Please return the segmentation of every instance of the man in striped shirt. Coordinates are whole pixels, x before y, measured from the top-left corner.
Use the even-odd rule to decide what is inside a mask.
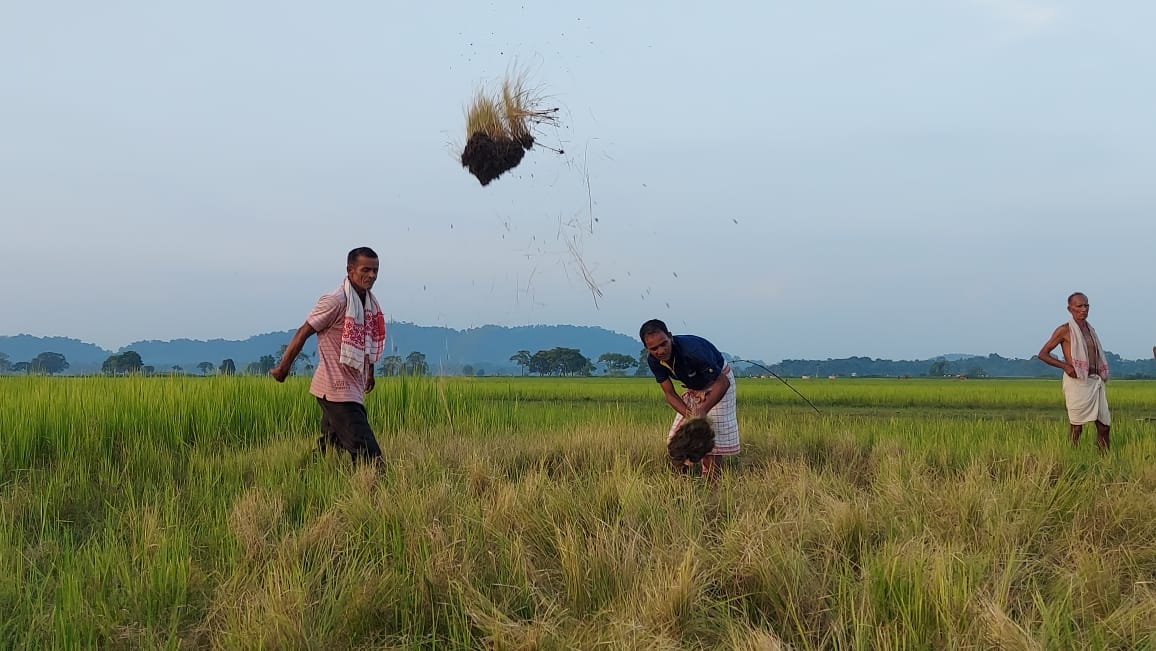
[[[385,326],[381,309],[371,291],[379,272],[379,257],[368,246],[351,250],[347,257],[347,276],[335,291],[321,297],[303,325],[294,334],[280,362],[270,373],[278,382],[284,382],[307,339],[315,333],[318,337],[318,361],[310,389],[322,410],[320,446],[322,453],[331,445],[348,452],[355,461],[378,461],[381,457],[381,451],[367,417],[364,395],[375,387],[374,366],[384,350]]]

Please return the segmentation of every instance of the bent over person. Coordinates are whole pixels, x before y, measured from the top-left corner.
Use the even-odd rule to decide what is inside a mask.
[[[1062,383],[1070,424],[1070,438],[1073,445],[1077,444],[1083,428],[1083,424],[1094,421],[1097,432],[1097,445],[1101,452],[1108,451],[1111,419],[1106,396],[1106,385],[1109,375],[1109,370],[1102,346],[1095,330],[1087,320],[1090,305],[1086,294],[1077,292],[1069,296],[1067,309],[1071,315],[1067,323],[1059,325],[1039,353],[1039,359],[1049,365],[1063,370]],[[1063,360],[1058,359],[1051,354],[1058,345],[1062,348]]]
[[[337,289],[321,297],[303,325],[294,334],[280,362],[270,373],[278,382],[284,382],[309,336],[318,334],[318,358],[310,389],[321,409],[321,435],[318,445],[323,453],[330,445],[348,452],[354,461],[380,460],[381,451],[369,422],[364,404],[364,395],[375,387],[374,366],[384,351],[385,329],[384,316],[371,290],[378,276],[379,258],[368,246],[351,250],[347,257],[346,277]]]
[[[736,407],[734,375],[721,353],[710,341],[696,335],[672,335],[663,321],[653,318],[640,327],[640,337],[648,353],[647,360],[650,369],[663,391],[666,401],[677,413],[667,437],[669,441],[686,419],[700,417],[708,419],[715,436],[715,445],[709,454],[702,458],[703,474],[709,478],[717,477],[722,457],[738,455],[740,447]],[[686,390],[680,396],[673,384],[673,378],[682,383]]]

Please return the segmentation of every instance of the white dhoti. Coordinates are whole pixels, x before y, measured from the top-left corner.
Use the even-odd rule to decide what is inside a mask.
[[[1080,425],[1097,420],[1105,425],[1110,425],[1110,414],[1106,396],[1106,385],[1099,375],[1090,375],[1085,379],[1073,378],[1064,373],[1062,380],[1062,385],[1069,417],[1070,424]]]
[[[715,446],[710,454],[726,456],[739,454],[740,446],[735,393],[736,387],[733,373],[728,366],[725,371],[730,384],[724,396],[705,416],[711,426],[715,436]],[[685,403],[692,408],[700,402],[703,392],[688,389],[682,397]],[[684,416],[678,414],[674,420],[667,437],[668,443],[684,420]]]

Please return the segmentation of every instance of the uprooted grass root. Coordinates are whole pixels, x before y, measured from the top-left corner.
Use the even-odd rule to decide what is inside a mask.
[[[502,174],[518,165],[524,156],[525,148],[518,142],[506,137],[495,137],[480,131],[471,135],[461,156],[462,165],[468,168],[471,174],[475,176],[484,187]]]
[[[708,420],[703,418],[690,418],[683,422],[668,443],[668,453],[671,459],[675,461],[689,460],[696,463],[711,452],[714,447],[715,434]]]

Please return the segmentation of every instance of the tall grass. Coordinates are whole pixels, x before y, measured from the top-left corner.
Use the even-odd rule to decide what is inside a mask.
[[[1113,382],[1108,389],[1115,416],[1112,453],[1100,457],[1090,439],[1069,447],[1058,381],[811,381],[797,384],[825,413],[819,417],[776,381],[739,380],[743,454],[716,485],[668,474],[661,453],[671,413],[651,379],[383,379],[369,396],[368,411],[388,459],[381,469],[355,467],[338,455],[314,457],[318,410],[300,377],[283,386],[258,378],[20,378],[0,378],[0,646],[7,648],[636,648],[640,649],[1145,648],[1156,646],[1156,512],[1155,425],[1141,419],[1156,411],[1154,383]]]

